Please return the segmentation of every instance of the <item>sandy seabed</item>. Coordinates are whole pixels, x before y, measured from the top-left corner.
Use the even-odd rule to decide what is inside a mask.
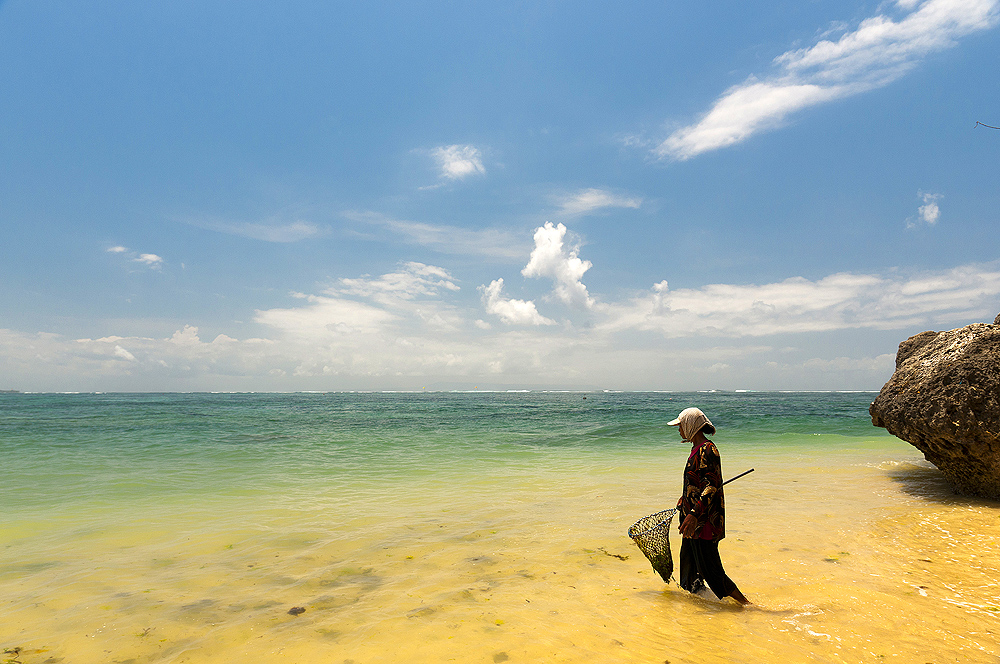
[[[755,605],[750,607],[689,594],[659,578],[624,533],[635,519],[675,503],[683,456],[554,462],[410,478],[377,495],[341,488],[303,487],[293,496],[249,499],[222,494],[206,501],[23,512],[0,529],[0,639],[6,663],[255,662],[361,664],[372,662],[1000,662],[1000,503],[958,497],[909,445],[882,443],[818,455],[730,453],[720,444],[729,475],[754,466],[757,472],[727,487],[728,536],[719,547],[728,572]],[[675,560],[680,540],[672,535]]]

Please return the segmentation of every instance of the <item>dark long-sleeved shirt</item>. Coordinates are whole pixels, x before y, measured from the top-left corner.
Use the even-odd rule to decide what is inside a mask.
[[[725,513],[722,480],[721,458],[715,445],[709,439],[694,446],[688,458],[684,473],[683,492],[677,504],[682,520],[688,514],[693,514],[697,520],[696,538],[718,541],[725,537]]]

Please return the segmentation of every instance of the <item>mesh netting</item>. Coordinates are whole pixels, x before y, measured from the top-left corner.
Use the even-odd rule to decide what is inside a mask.
[[[669,530],[672,519],[678,510],[674,509],[668,509],[642,518],[629,528],[628,535],[637,545],[663,580],[668,583],[673,572],[673,564],[669,542]]]

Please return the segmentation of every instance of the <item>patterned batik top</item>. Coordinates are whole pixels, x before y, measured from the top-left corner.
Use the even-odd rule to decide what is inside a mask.
[[[693,514],[697,519],[695,538],[718,541],[725,537],[725,519],[724,496],[722,484],[721,458],[713,441],[707,440],[694,446],[688,458],[684,473],[683,493],[677,504],[682,520],[688,514]]]

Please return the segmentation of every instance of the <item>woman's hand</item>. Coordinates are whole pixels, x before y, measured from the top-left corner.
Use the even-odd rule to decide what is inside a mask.
[[[687,514],[679,526],[680,533],[685,537],[692,538],[695,536],[695,532],[697,528],[697,518],[692,514]]]

